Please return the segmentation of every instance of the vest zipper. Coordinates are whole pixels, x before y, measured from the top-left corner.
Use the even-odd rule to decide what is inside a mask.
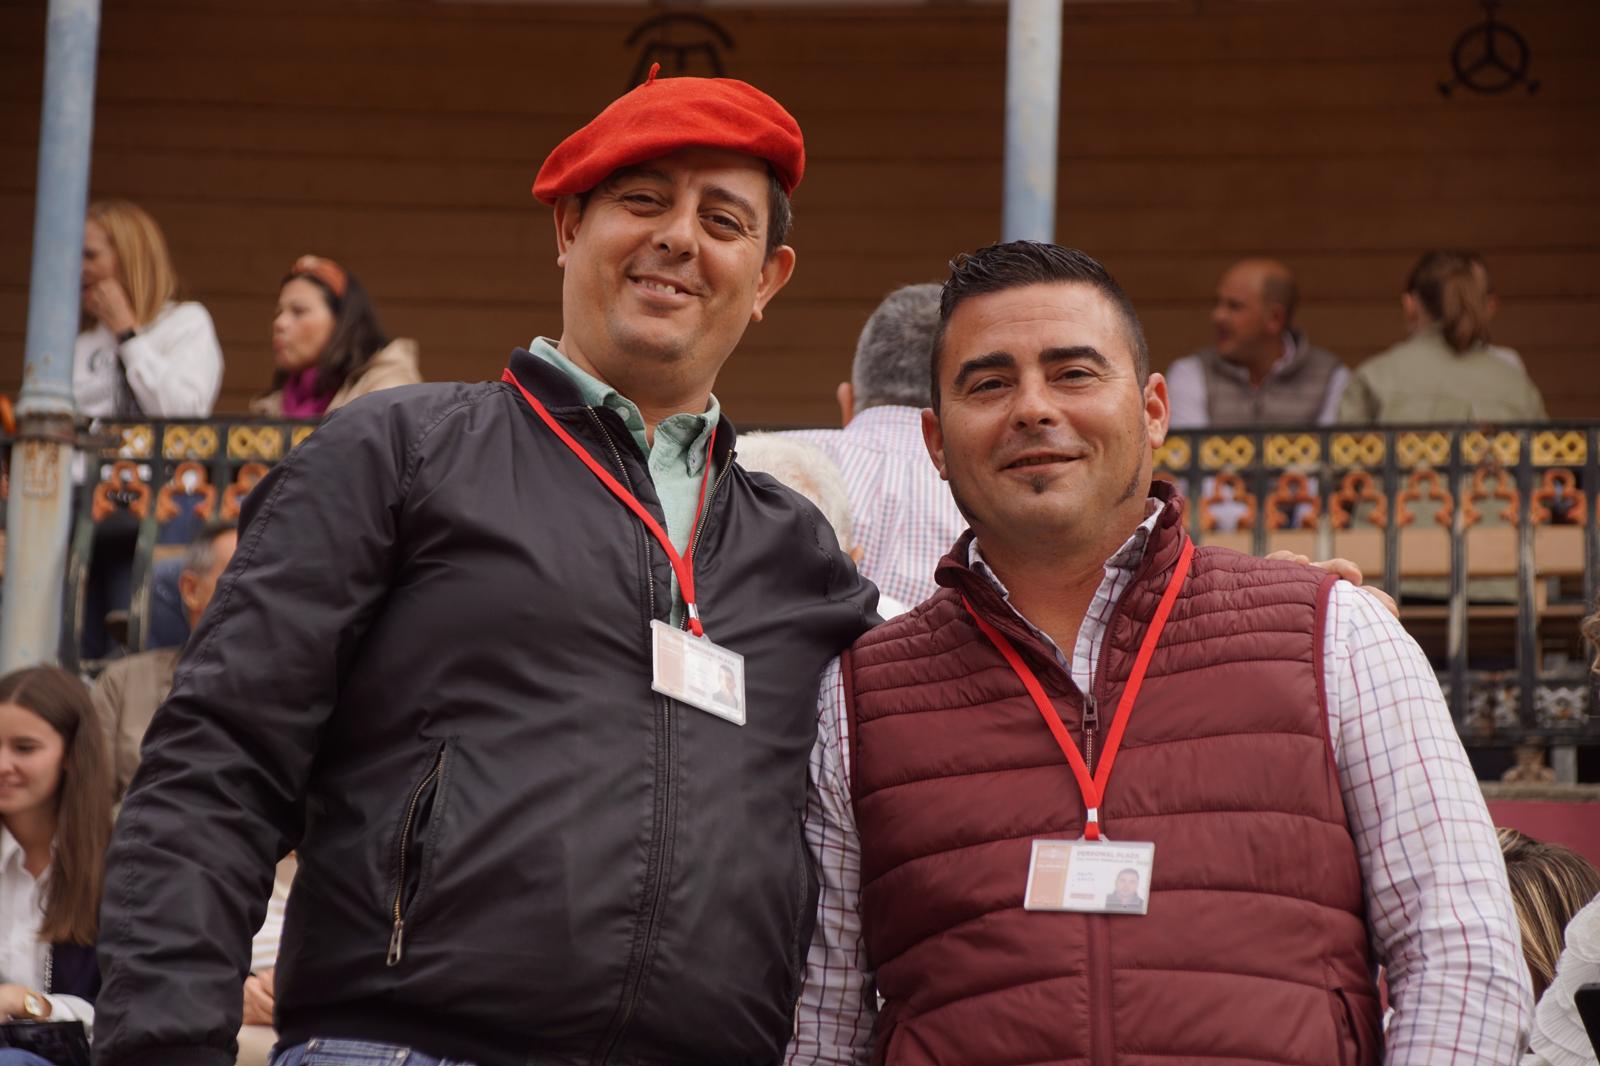
[[[636,1010],[642,988],[647,958],[653,949],[666,882],[666,830],[672,811],[671,783],[673,718],[670,699],[653,693],[662,754],[656,771],[655,822],[647,864],[645,897],[648,901],[637,966],[625,976],[621,1009],[595,1060],[602,1064],[609,1063]],[[591,406],[586,406],[588,415],[603,437],[628,491],[637,495],[614,438]],[[655,618],[656,594],[650,537],[644,539],[649,619]]]
[[[407,865],[416,812],[422,796],[428,788],[440,775],[444,760],[444,751],[442,747],[429,772],[416,787],[410,797],[402,823],[397,868],[396,889],[392,908],[393,924],[386,960],[387,967],[394,967],[402,960],[404,949],[404,902]]]
[[[1093,679],[1091,674],[1090,685],[1091,691],[1084,695],[1082,718],[1082,726],[1084,734],[1085,762],[1087,771],[1092,778],[1094,770],[1094,753],[1096,732],[1098,727],[1097,704],[1092,691]]]

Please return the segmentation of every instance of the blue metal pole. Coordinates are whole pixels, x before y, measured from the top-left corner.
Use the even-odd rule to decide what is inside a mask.
[[[1004,184],[1003,240],[1054,240],[1062,30],[1062,0],[1009,0]]]
[[[49,0],[33,251],[23,381],[18,406],[18,439],[12,453],[3,608],[0,612],[0,671],[58,659],[62,598],[73,490],[73,353],[80,312],[81,251],[88,189],[100,7],[99,0]]]

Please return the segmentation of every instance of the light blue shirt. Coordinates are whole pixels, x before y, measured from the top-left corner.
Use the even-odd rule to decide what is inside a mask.
[[[557,349],[555,341],[539,336],[529,346],[529,352],[562,371],[576,385],[585,404],[608,408],[620,417],[644,456],[665,517],[668,538],[680,554],[687,551],[694,529],[701,485],[706,473],[706,464],[713,461],[708,451],[712,433],[720,418],[720,405],[713,394],[703,414],[677,413],[656,424],[653,441],[648,439],[645,421],[637,405],[609,385],[583,370]],[[683,610],[675,572],[672,578],[672,605],[669,620],[675,626],[681,621]]]

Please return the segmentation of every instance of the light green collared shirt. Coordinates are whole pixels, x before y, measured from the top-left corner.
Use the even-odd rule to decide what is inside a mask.
[[[563,372],[576,385],[585,404],[609,408],[621,418],[643,455],[647,456],[648,468],[665,516],[667,535],[680,554],[687,550],[697,517],[696,509],[707,462],[713,462],[708,452],[711,435],[720,418],[720,405],[713,394],[703,414],[678,413],[669,417],[656,425],[653,443],[647,440],[646,424],[638,407],[614,388],[581,369],[557,349],[555,342],[540,336],[529,345],[530,352]],[[675,573],[672,578],[671,624],[678,625],[684,615]]]

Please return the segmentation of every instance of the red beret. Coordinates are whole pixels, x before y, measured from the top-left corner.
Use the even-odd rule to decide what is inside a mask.
[[[803,137],[796,120],[774,99],[743,81],[721,78],[678,77],[656,80],[654,66],[647,81],[610,104],[596,118],[566,138],[550,153],[538,172],[532,190],[537,200],[553,205],[560,197],[588,192],[616,170],[691,147],[719,148],[750,155],[767,162],[787,194],[801,182],[805,161]]]

